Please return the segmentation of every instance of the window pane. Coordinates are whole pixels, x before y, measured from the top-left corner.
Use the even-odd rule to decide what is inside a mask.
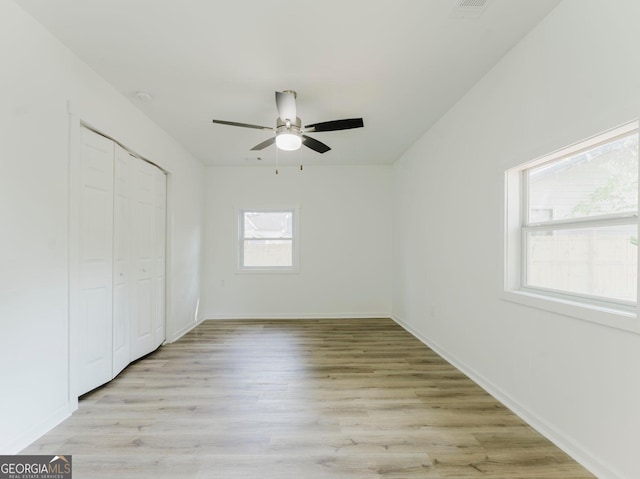
[[[528,170],[529,210],[529,223],[587,217],[598,215],[637,211],[638,200],[638,132],[632,134],[572,156],[545,164]]]
[[[293,213],[290,211],[282,212],[244,212],[244,238],[292,238],[293,224]]]
[[[293,267],[293,261],[292,240],[271,240],[249,239],[244,241],[244,267]]]
[[[604,227],[528,232],[526,240],[527,244],[527,285],[531,286],[627,301],[635,302],[637,294],[637,247],[638,229],[636,224]]]

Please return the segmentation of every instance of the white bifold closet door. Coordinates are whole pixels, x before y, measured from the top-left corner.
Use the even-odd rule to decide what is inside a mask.
[[[80,179],[79,255],[79,301],[77,326],[78,376],[78,396],[112,379],[130,363],[156,349],[165,340],[165,260],[166,238],[166,176],[159,168],[132,155],[113,141],[82,127]]]
[[[130,154],[119,145],[115,145],[114,186],[114,255],[113,310],[113,377],[122,371],[130,362],[131,296],[131,251],[129,226],[131,222],[131,202],[132,180],[130,172],[131,159]]]
[[[77,371],[77,384],[81,394],[109,381],[112,377],[112,315],[113,293],[113,201],[114,144],[112,141],[82,128],[81,137],[81,154],[79,199],[78,278],[79,282],[77,332],[78,344],[76,345],[79,359]]]
[[[134,161],[131,170],[134,187],[132,194],[132,220],[131,227],[132,249],[132,293],[131,352],[130,357],[132,361],[155,349],[164,339],[164,252],[165,220],[160,218],[160,212],[166,212],[166,186],[165,176],[154,166],[142,161]],[[162,333],[157,332],[161,329]]]
[[[167,210],[166,206],[167,192],[166,174],[156,168],[154,189],[155,199],[154,204],[155,212],[154,257],[155,261],[154,268],[155,330],[155,336],[154,349],[161,345],[165,340],[166,336],[165,332],[166,314],[166,275],[166,224]]]

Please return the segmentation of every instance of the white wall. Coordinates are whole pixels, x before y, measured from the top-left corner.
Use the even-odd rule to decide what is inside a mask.
[[[10,0],[0,0],[0,56],[2,60],[0,84],[0,282],[0,453],[16,452],[67,415],[73,407],[73,399],[68,396],[68,312],[69,184],[68,180],[70,123],[68,101],[74,114],[170,172],[169,282],[167,338],[172,339],[193,325],[200,291],[201,242],[204,198],[203,189],[203,166],[69,51]]]
[[[389,316],[391,299],[390,266],[391,246],[391,166],[308,166],[302,171],[295,167],[280,168],[280,174],[276,176],[273,167],[210,167],[207,172],[206,223],[206,318],[256,318],[366,317]],[[236,207],[285,206],[300,206],[300,274],[237,274],[237,226]]]
[[[640,110],[640,64],[638,60],[640,1],[565,0],[402,157],[394,169],[393,317],[445,355],[601,477],[640,478],[640,463],[636,457],[640,442],[640,336],[626,332],[500,300],[503,274],[502,239],[504,170],[638,117]]]

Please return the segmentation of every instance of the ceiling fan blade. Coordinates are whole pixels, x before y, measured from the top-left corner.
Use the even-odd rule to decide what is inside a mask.
[[[227,121],[219,120],[215,120],[215,119],[211,121],[214,123],[227,125],[248,128],[259,129],[273,132],[274,130],[273,128],[269,127],[262,126],[243,123]]]
[[[272,137],[260,143],[252,148],[251,147],[251,151],[261,150],[275,143],[275,137]]]
[[[319,153],[324,153],[332,149],[329,146],[315,139],[305,135],[302,135],[303,139],[302,143],[309,148]]]
[[[351,119],[347,119],[337,120],[322,122],[305,126],[305,131],[321,132],[343,130],[364,127],[363,118],[353,118]]]
[[[297,117],[296,104],[296,97],[295,92],[286,90],[282,92],[276,91],[276,103],[280,119],[284,122],[289,119],[292,123],[295,123]]]

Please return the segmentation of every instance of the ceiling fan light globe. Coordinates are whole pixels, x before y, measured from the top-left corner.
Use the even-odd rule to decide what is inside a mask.
[[[302,140],[300,136],[295,134],[289,133],[282,133],[276,136],[276,144],[279,149],[287,151],[294,151],[300,148],[302,144]]]

